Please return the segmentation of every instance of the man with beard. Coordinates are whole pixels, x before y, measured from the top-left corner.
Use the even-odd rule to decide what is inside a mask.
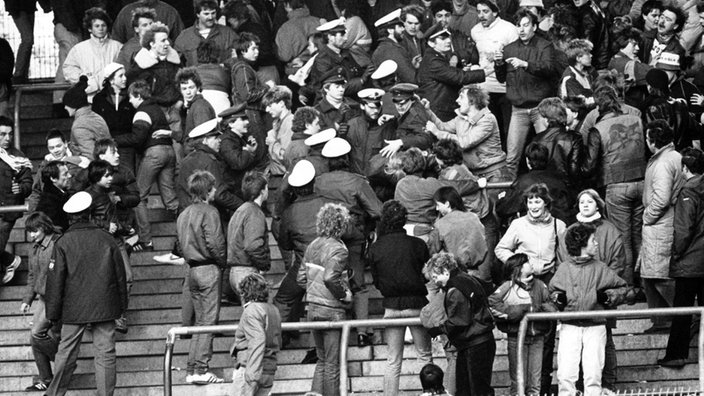
[[[357,93],[361,100],[361,108],[364,113],[350,120],[348,134],[346,139],[351,144],[350,161],[350,171],[369,177],[369,172],[372,165],[370,161],[379,154],[385,140],[393,139],[395,136],[395,131],[393,127],[393,123],[387,123],[379,125],[378,120],[381,113],[381,105],[384,91],[380,89],[366,89]]]
[[[198,0],[195,5],[195,8],[197,20],[193,26],[184,30],[179,34],[174,43],[174,48],[185,57],[185,66],[194,66],[198,64],[196,51],[199,44],[204,41],[208,41],[212,43],[216,53],[217,63],[221,63],[230,58],[231,58],[231,48],[235,47],[238,36],[230,27],[217,24],[218,3],[214,0]]]
[[[404,38],[404,26],[399,17],[401,13],[401,8],[383,17],[375,22],[375,26],[379,29],[380,33],[385,32],[386,36],[381,38],[378,46],[372,55],[372,62],[377,69],[385,60],[393,60],[397,65],[396,73],[400,82],[414,83],[416,78],[416,68],[420,62],[420,58],[413,58],[418,60],[414,65],[408,51],[401,43]]]

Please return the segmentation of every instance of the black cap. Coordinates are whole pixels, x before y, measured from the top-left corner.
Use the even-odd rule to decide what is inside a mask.
[[[391,87],[390,91],[392,96],[392,100],[395,102],[407,100],[412,98],[418,88],[418,86],[414,84],[408,83],[400,83]]]
[[[233,106],[221,112],[217,117],[224,118],[236,117],[247,118],[246,110],[246,103],[241,103]]]
[[[344,68],[340,67],[336,67],[327,73],[323,75],[322,80],[323,80],[323,84],[327,83],[346,84],[347,80],[347,74]]]

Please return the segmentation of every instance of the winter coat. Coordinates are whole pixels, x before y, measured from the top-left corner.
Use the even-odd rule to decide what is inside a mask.
[[[657,39],[657,28],[651,31],[647,31],[643,33],[638,56],[643,63],[650,64],[651,60],[651,52]],[[680,43],[679,38],[675,34],[666,44],[662,52],[666,52],[673,53],[679,56],[680,67],[683,71],[685,69],[686,55],[686,51]]]
[[[288,14],[288,20],[278,29],[275,39],[279,59],[286,63],[290,63],[293,59],[301,56],[307,48],[309,36],[316,32],[316,28],[320,25],[320,19],[311,15],[307,7],[291,10]]]
[[[233,64],[231,71],[232,93],[232,103],[238,104],[242,103],[246,103],[247,109],[260,111],[264,110],[262,100],[265,94],[269,91],[269,87],[261,81],[248,61],[244,60],[239,60]]]
[[[350,290],[348,251],[345,245],[340,239],[327,237],[317,237],[307,248],[303,258],[303,262],[297,274],[297,283],[306,290],[306,302],[344,311],[350,306],[349,302],[343,301]]]
[[[321,130],[332,128],[339,130],[341,124],[347,123],[349,119],[356,117],[362,113],[358,105],[354,101],[344,98],[339,107],[334,106],[324,97],[313,107],[320,112],[320,124]],[[344,137],[341,130],[339,133],[340,137]]]
[[[143,47],[141,46],[139,36],[134,36],[126,42],[123,45],[115,60],[116,63],[122,64],[125,68],[125,73],[129,73],[133,64],[133,60],[135,56]]]
[[[595,240],[598,244],[598,251],[594,258],[604,263],[619,276],[622,277],[626,269],[625,252],[621,233],[612,222],[607,219],[600,218],[589,223],[597,228],[594,234]],[[560,241],[560,249],[558,253],[559,257],[564,260],[568,255],[564,239]]]
[[[372,55],[372,62],[377,69],[383,61],[392,60],[397,63],[397,69],[395,73],[400,83],[411,83],[415,84],[416,80],[416,70],[412,63],[411,58],[406,48],[398,42],[389,38],[381,38],[376,49]]]
[[[302,196],[298,196],[294,202],[282,212],[278,240],[278,244],[282,249],[294,251],[296,263],[301,261],[308,245],[317,237],[316,222],[316,216],[320,209],[330,200],[323,198],[316,194]]]
[[[132,133],[132,120],[135,113],[135,109],[129,102],[129,97],[126,90],[116,97],[112,88],[108,86],[99,91],[93,99],[92,106],[92,110],[103,118],[108,127],[111,137]]]
[[[569,65],[563,72],[558,94],[562,98],[573,96],[583,96],[585,99],[593,96],[593,75],[592,70],[587,70],[581,72]]]
[[[237,33],[228,26],[220,25],[216,23],[211,29],[206,38],[202,37],[195,25],[184,30],[179,34],[174,43],[174,47],[185,59],[185,67],[198,65],[196,50],[201,43],[206,41],[210,43],[214,51],[214,55],[216,59],[216,63],[221,63],[232,57],[232,50],[236,45],[239,37]]]
[[[565,184],[564,177],[553,170],[532,170],[524,174],[518,176],[505,196],[498,201],[496,205],[496,213],[500,218],[507,219],[518,214],[522,215],[526,213],[525,200],[522,193],[535,183],[545,183],[548,187],[551,196],[553,200],[550,211],[552,215],[566,223],[570,222],[575,213],[574,206],[574,199],[576,192],[571,189]]]
[[[13,205],[20,205],[24,204],[25,200],[32,192],[32,177],[31,168],[23,167],[18,171],[13,170],[8,164],[0,160],[0,206]],[[9,222],[14,221],[23,216],[22,212],[0,214],[0,217]],[[21,157],[26,157],[22,152],[11,146],[6,151],[10,156]],[[16,194],[12,192],[12,183],[15,182],[19,185],[20,192]]]
[[[46,284],[47,274],[53,253],[55,242],[62,234],[48,234],[40,241],[33,244],[28,260],[28,274],[27,283],[22,300],[23,303],[31,305],[34,299],[38,295],[44,298]]]
[[[252,301],[244,304],[244,309],[238,323],[238,328],[235,333],[235,338],[231,353],[236,359],[236,364],[246,368],[244,376],[246,383],[257,383],[264,374],[274,375],[277,368],[277,356],[282,343],[281,336],[281,319],[279,311],[275,305],[269,303]]]
[[[220,219],[217,209],[211,205],[203,202],[198,202],[190,205],[178,216],[176,224],[177,230],[177,236],[180,248],[180,255],[186,260],[189,265],[199,265],[210,264],[224,267],[227,259],[227,246]]]
[[[122,46],[120,42],[107,38],[100,40],[94,37],[74,45],[68,53],[62,67],[63,73],[67,81],[73,84],[78,83],[80,76],[85,75],[88,79],[88,85],[86,89],[86,93],[90,102],[94,96],[101,89],[104,78],[103,71],[106,65],[114,61],[119,53]]]
[[[660,96],[648,95],[643,103],[643,115],[645,124],[655,120],[664,119],[673,130],[675,149],[679,151],[686,147],[692,147],[692,141],[701,139],[699,135],[701,128],[698,120],[694,118],[690,112],[687,104],[688,100],[668,96],[664,97]]]
[[[370,265],[374,284],[384,297],[382,304],[384,308],[397,310],[414,309],[419,309],[427,304],[425,281],[422,271],[424,264],[430,257],[427,246],[422,239],[406,235],[406,231],[402,229],[383,234],[371,245],[368,255],[368,261]]]
[[[63,230],[65,230],[69,227],[67,213],[63,211],[63,206],[70,197],[70,193],[66,191],[62,191],[52,183],[45,183],[41,193],[35,210],[43,212],[53,221],[54,225],[59,227]]]
[[[162,145],[171,146],[172,137],[159,137],[155,138],[151,135],[159,129],[170,130],[170,127],[165,115],[160,106],[153,102],[151,98],[139,105],[132,121],[131,133],[116,136],[115,140],[118,145],[124,147],[133,147],[139,152],[144,152],[148,148],[153,146]]]
[[[704,189],[703,176],[699,175],[691,178],[685,182],[675,204],[674,215],[674,233],[669,275],[674,278],[704,278],[704,262],[702,258],[704,254]]]
[[[575,28],[578,33],[584,38],[590,41],[594,46],[592,51],[593,57],[592,65],[598,70],[605,69],[608,64],[611,49],[609,47],[610,42],[608,26],[606,16],[597,3],[591,0],[578,7],[570,6],[579,16],[579,21],[581,26]]]
[[[239,195],[240,193],[242,180],[246,172],[252,170],[265,170],[267,163],[267,149],[265,144],[258,144],[257,149],[253,152],[243,149],[247,144],[247,134],[243,137],[231,131],[225,131],[222,136],[219,154],[227,166],[224,176],[224,181],[232,186],[234,192]]]
[[[471,212],[465,212],[454,210],[444,216],[437,219],[434,224],[434,228],[430,233],[427,243],[431,254],[433,254],[444,251],[453,254],[457,260],[459,264],[469,269],[475,269],[484,263],[487,256],[488,250],[487,244],[484,235],[484,228],[477,215]]]
[[[382,148],[386,146],[385,140],[395,140],[395,131],[393,127],[393,123],[386,123],[382,125],[378,125],[377,120],[371,120],[365,115],[361,115],[352,119],[348,123],[349,127],[346,139],[350,144],[351,148],[349,155],[351,172],[370,177],[374,168],[370,162],[373,157],[378,155]]]
[[[501,83],[506,83],[507,91],[507,98],[512,105],[521,108],[534,108],[541,100],[556,94],[556,86],[554,81],[563,69],[555,61],[555,49],[552,43],[536,35],[525,44],[519,39],[507,45],[504,49],[503,61],[494,63],[497,79]],[[529,67],[516,69],[504,60],[513,57],[527,62]]]
[[[430,177],[426,178],[422,178],[416,175],[407,175],[398,181],[394,195],[394,199],[402,203],[408,212],[408,222],[429,224],[433,223],[436,217],[435,204],[433,197],[436,191],[441,187],[450,186],[456,188],[461,195],[473,194],[479,190],[477,182],[473,179],[461,180],[445,181]]]
[[[268,147],[269,156],[271,160],[269,164],[268,171],[271,175],[281,176],[287,171],[283,161],[284,161],[285,148],[291,143],[291,137],[293,133],[291,129],[294,114],[289,110],[285,117],[282,119],[277,119],[273,120],[272,128],[268,133],[267,137],[272,139],[273,143]]]
[[[109,321],[119,318],[127,310],[127,290],[123,259],[117,244],[111,235],[93,223],[75,223],[56,241],[54,251],[54,261],[50,262],[45,291],[46,317],[52,321],[60,321],[66,324],[84,324]],[[86,249],[87,246],[100,247],[99,249]]]
[[[148,83],[152,89],[152,93],[151,100],[162,106],[166,107],[171,106],[182,99],[178,85],[175,78],[178,71],[181,67],[179,54],[172,47],[164,60],[156,58],[153,53],[143,47],[134,57],[127,76],[128,85],[137,80],[143,80]]]
[[[216,113],[212,106],[201,94],[197,94],[191,102],[184,106],[181,110],[181,117],[183,124],[183,132],[180,134],[175,134],[172,136],[174,140],[182,143],[186,142],[189,133],[197,126],[205,122],[216,118]]]
[[[412,147],[416,147],[422,150],[429,150],[433,144],[437,139],[431,134],[424,131],[426,124],[429,119],[427,112],[421,103],[412,98],[413,103],[407,112],[400,116],[396,123],[396,138],[401,140],[403,144],[402,148],[407,149]]]
[[[481,189],[474,193],[468,194],[463,196],[462,199],[466,209],[471,212],[477,215],[480,220],[486,217],[492,209],[491,203],[488,197],[486,189]],[[456,164],[442,169],[438,176],[438,180],[446,180],[450,181],[455,180],[461,180],[472,179],[476,181],[478,178],[463,164]]]
[[[568,185],[574,185],[581,177],[583,173],[582,166],[584,145],[581,137],[578,133],[566,130],[565,127],[557,126],[551,126],[546,130],[538,134],[534,137],[532,142],[541,144],[547,148],[549,153],[549,162],[548,167],[563,175],[566,179]]]
[[[520,322],[526,313],[533,312],[553,312],[557,311],[556,307],[551,303],[548,288],[541,280],[535,278],[527,285],[519,284],[511,280],[505,282],[496,289],[488,298],[489,305],[496,324],[499,330],[513,336],[518,333]],[[545,335],[549,330],[551,323],[543,321],[529,321],[527,336]]]
[[[227,237],[228,244],[227,249],[227,264],[231,267],[252,267],[257,270],[262,271],[268,271],[271,266],[270,252],[268,242],[268,233],[266,219],[265,215],[261,208],[255,202],[249,201],[241,205],[234,213],[228,224]]]
[[[76,149],[75,155],[83,156],[90,160],[94,159],[93,153],[95,144],[98,140],[111,138],[110,131],[104,119],[90,109],[88,105],[76,110],[71,128],[71,141],[74,145]]]
[[[681,155],[674,149],[674,144],[670,143],[657,151],[650,159],[646,169],[643,193],[643,199],[644,211],[643,215],[642,244],[640,253],[641,265],[640,273],[642,278],[665,279],[669,278],[669,265],[671,257],[674,231],[674,204],[684,181],[682,174]]]
[[[530,263],[536,272],[540,271],[544,267],[551,263],[556,264],[557,259],[556,255],[559,245],[559,241],[564,239],[564,236],[566,227],[564,222],[555,218],[547,223],[541,222],[532,222],[527,219],[528,214],[513,221],[504,235],[496,246],[495,251],[496,257],[504,263],[512,256],[518,253],[523,253],[527,255]]]
[[[307,85],[315,91],[320,90],[323,85],[323,78],[329,71],[339,67],[344,69],[348,83],[345,92],[345,96],[350,97],[355,96],[358,91],[361,90],[367,78],[367,74],[371,76],[371,73],[367,73],[366,69],[359,65],[348,50],[342,49],[339,54],[335,52],[327,46],[323,46],[319,51],[311,68],[309,78]]]
[[[448,59],[445,54],[442,54],[431,48],[427,48],[425,52],[418,71],[417,77],[419,88],[418,92],[421,97],[427,99],[430,103],[431,109],[443,120],[449,120],[454,117],[456,105],[455,101],[458,97],[460,88],[467,84],[484,82],[485,78],[484,70],[474,70],[464,71],[463,69],[451,66]]]

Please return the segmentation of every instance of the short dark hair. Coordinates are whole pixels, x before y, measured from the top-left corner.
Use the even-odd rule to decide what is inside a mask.
[[[490,0],[477,0],[475,4],[475,6],[481,4],[491,9],[491,11],[498,14],[499,12],[499,8],[497,4],[494,1]]]
[[[421,25],[424,21],[424,12],[423,8],[417,5],[408,5],[403,7],[401,11],[400,20],[405,22],[407,15],[411,15],[415,17]]]
[[[168,26],[160,22],[156,21],[146,31],[143,36],[140,43],[143,48],[150,49],[150,43],[154,42],[154,38],[156,33],[165,33],[168,35],[170,31],[169,30]]]
[[[293,132],[303,132],[306,128],[306,124],[311,124],[315,119],[319,119],[321,115],[317,109],[308,106],[304,106],[297,109],[294,115],[291,128]]]
[[[426,165],[426,161],[420,149],[416,147],[412,147],[405,151],[402,156],[402,168],[404,172],[408,175],[420,172],[424,170]]]
[[[251,16],[250,11],[246,4],[240,1],[227,1],[222,9],[222,13],[227,20],[233,18],[242,21],[248,20]]]
[[[566,108],[574,112],[581,114],[587,107],[585,100],[583,96],[568,96],[562,99],[564,103]]]
[[[704,12],[704,2],[700,2],[696,4],[697,13],[701,13]]]
[[[467,85],[460,89],[460,93],[465,92],[467,97],[468,103],[470,105],[472,105],[481,110],[487,107],[489,103],[489,94],[485,89],[478,85]]]
[[[52,139],[58,138],[62,140],[65,144],[66,140],[64,135],[59,129],[55,128],[51,128],[49,132],[47,134],[45,138],[46,143],[47,142]],[[0,125],[2,125],[1,122]]]
[[[117,152],[117,145],[115,141],[111,138],[100,139],[100,140],[96,141],[94,148],[93,155],[95,159],[99,159],[99,156],[105,154],[110,147]]]
[[[269,292],[269,287],[267,281],[261,274],[255,273],[251,273],[244,277],[240,282],[238,286],[243,303],[250,302],[268,302]]]
[[[578,222],[568,227],[566,231],[564,239],[568,254],[571,256],[576,257],[581,255],[582,248],[586,248],[590,237],[597,230],[591,223],[582,223]]]
[[[516,282],[520,277],[521,269],[523,265],[529,261],[528,256],[524,253],[517,253],[507,259],[505,265],[506,268],[511,271],[511,281]]]
[[[220,10],[220,9],[217,1],[213,0],[196,0],[194,3],[194,11],[196,15],[200,12],[205,9],[208,10],[214,10],[218,12],[218,15]]]
[[[218,61],[217,49],[211,41],[205,40],[197,45],[196,54],[198,64],[210,64],[217,63]]]
[[[115,172],[113,166],[106,161],[97,159],[99,160],[91,161],[87,169],[88,177],[90,184],[95,184],[101,180],[105,175],[111,175]]]
[[[525,204],[530,199],[539,198],[543,200],[545,204],[546,208],[550,208],[553,200],[550,194],[549,189],[545,183],[535,183],[526,189],[523,194],[524,202]]]
[[[288,87],[281,85],[276,85],[270,90],[265,94],[262,100],[262,104],[265,106],[282,101],[287,109],[291,109],[292,96],[292,92]]]
[[[673,5],[667,5],[662,8],[661,13],[661,19],[662,17],[662,12],[669,11],[675,14],[677,27],[674,31],[678,35],[683,29],[685,25],[687,20],[687,16],[681,8]]]
[[[654,144],[657,149],[659,149],[674,141],[674,134],[673,130],[669,125],[666,120],[658,119],[648,123],[646,126],[646,136],[651,143]]]
[[[621,104],[619,100],[618,94],[614,88],[607,85],[605,85],[598,88],[594,91],[594,99],[597,104],[597,107],[599,115],[603,115],[614,112],[617,113],[621,113]]]
[[[682,165],[686,165],[690,172],[699,175],[704,174],[704,152],[698,149],[692,147],[688,147],[681,150],[682,160],[681,159]]]
[[[381,216],[380,220],[381,226],[386,232],[402,230],[407,221],[407,217],[408,211],[398,200],[389,200],[383,204]]]
[[[306,4],[304,0],[284,0],[283,2],[284,4],[288,4],[292,9],[298,9],[302,8],[306,6]]]
[[[211,172],[203,170],[198,170],[188,177],[187,182],[189,195],[190,195],[193,202],[206,202],[209,193],[215,186],[216,180],[214,176]]]
[[[328,165],[329,171],[344,170],[348,170],[350,165],[349,160],[348,154],[346,154],[341,156],[332,158],[328,158]]]
[[[635,41],[639,46],[642,42],[642,32],[638,29],[633,27],[624,30],[613,38],[613,48],[619,50],[625,48],[631,41]]]
[[[452,166],[458,164],[462,164],[463,160],[462,149],[456,141],[449,139],[441,139],[433,145],[433,151],[438,159],[442,161],[446,166]]]
[[[445,394],[445,389],[443,385],[444,378],[444,374],[441,368],[435,364],[429,363],[424,366],[421,370],[419,375],[421,384],[424,392],[431,392],[434,394]]]
[[[198,72],[195,67],[186,67],[179,70],[178,71],[175,78],[178,84],[186,84],[189,80],[194,82],[199,91],[202,87],[202,81]]]
[[[146,7],[137,7],[132,11],[132,15],[131,22],[133,28],[138,27],[139,25],[139,19],[143,18],[146,19],[151,19],[153,22],[157,20],[156,12],[155,9]]]
[[[249,171],[243,177],[241,186],[242,198],[246,201],[252,201],[257,198],[267,185],[268,182],[263,173],[255,171]]]
[[[150,85],[144,80],[137,80],[129,84],[128,91],[131,96],[140,97],[144,100],[151,98],[152,94],[152,90]]]
[[[445,203],[449,203],[450,207],[454,210],[458,210],[463,212],[467,211],[466,207],[459,192],[454,187],[450,186],[443,186],[436,191],[433,196],[433,200],[436,202]]]
[[[108,31],[109,31],[112,25],[112,20],[105,10],[99,7],[93,7],[86,10],[84,14],[83,21],[83,26],[86,30],[90,30],[92,26],[93,20],[101,20],[106,23]]]
[[[444,10],[453,13],[453,5],[449,1],[443,0],[434,0],[431,4],[430,9],[434,17],[439,11],[440,11]]]
[[[525,155],[530,165],[533,170],[544,170],[547,168],[549,161],[549,151],[546,146],[536,142],[532,142],[525,148]]]
[[[44,184],[52,184],[51,178],[58,179],[60,175],[60,166],[67,166],[66,162],[60,161],[50,161],[43,166],[41,170],[41,178]]]
[[[241,32],[238,40],[234,47],[238,57],[241,57],[243,53],[247,51],[251,46],[253,44],[259,44],[260,40],[259,37],[252,33],[248,32]]]
[[[549,97],[542,100],[538,105],[538,110],[541,116],[547,120],[549,126],[566,126],[567,118],[566,108],[563,101],[557,97]]]
[[[433,255],[424,266],[423,270],[423,274],[428,278],[430,278],[430,275],[434,273],[441,273],[446,270],[451,273],[459,268],[457,260],[453,254],[444,252],[440,252]]]
[[[657,0],[648,0],[643,3],[643,4],[641,8],[641,16],[644,16],[650,14],[650,13],[653,9],[657,9],[661,11],[663,10],[663,5],[661,1]],[[698,3],[700,4],[704,4],[704,3]]]
[[[42,230],[45,234],[49,235],[51,234],[60,233],[60,229],[54,224],[52,220],[48,215],[41,211],[36,211],[29,214],[25,220],[25,229],[30,232],[35,231]]]
[[[516,24],[520,24],[521,20],[524,18],[528,18],[533,26],[538,26],[539,21],[538,20],[538,16],[526,8],[525,7],[521,7],[516,11],[515,16],[515,22]]]
[[[14,124],[12,119],[6,116],[4,116],[0,115],[0,126],[8,126],[14,129]]]

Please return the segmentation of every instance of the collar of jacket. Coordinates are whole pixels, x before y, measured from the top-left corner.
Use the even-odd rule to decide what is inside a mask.
[[[186,108],[190,108],[194,102],[196,102],[200,97],[200,99],[204,99],[201,93],[197,93],[191,101],[184,104],[185,109]]]
[[[291,10],[287,15],[287,16],[289,20],[298,19],[310,16],[310,12],[308,8],[305,6],[300,8]]]
[[[488,108],[489,107],[486,107],[482,109],[472,117],[471,118],[466,115],[460,114],[459,115],[469,122],[470,125],[476,125],[480,119],[487,115],[486,114],[490,112]]]
[[[57,235],[53,233],[51,234],[45,234],[44,238],[40,241],[39,242],[35,242],[34,247],[36,249],[40,247],[43,249],[45,249],[48,247],[52,240],[52,239]]]
[[[208,39],[217,35],[220,34],[221,30],[224,26],[217,23],[215,23],[215,25],[211,28],[209,33],[207,39]],[[206,38],[205,38],[201,35],[199,30],[197,26],[198,22],[199,21],[195,21],[193,26],[192,26],[186,30],[191,30],[192,34],[205,40]]]
[[[143,48],[135,55],[134,59],[137,65],[142,69],[147,69],[159,63],[159,59],[153,55],[150,51],[145,48]],[[170,47],[167,55],[165,61],[176,65],[180,65],[180,58],[178,54],[174,49]]]
[[[67,232],[70,231],[84,229],[90,229],[92,228],[99,229],[99,228],[96,224],[89,222],[78,222],[69,226]]]
[[[662,155],[662,153],[670,151],[675,151],[674,144],[674,142],[670,142],[669,144],[660,148],[654,153],[653,154],[649,161],[649,163],[650,163],[654,162],[657,158],[658,157]]]
[[[195,143],[193,147],[194,151],[201,151],[209,155],[213,156],[216,160],[220,160],[220,158],[219,153],[215,152],[213,149],[206,145],[200,142],[199,143]]]
[[[319,102],[318,106],[320,110],[321,113],[327,113],[331,111],[346,111],[345,106],[349,107],[349,104],[345,101],[344,97],[341,104],[339,108],[335,108],[325,97]]]
[[[75,110],[77,111],[76,112],[74,116],[74,119],[76,119],[85,115],[93,111],[92,110],[90,106],[91,105],[87,105]]]

